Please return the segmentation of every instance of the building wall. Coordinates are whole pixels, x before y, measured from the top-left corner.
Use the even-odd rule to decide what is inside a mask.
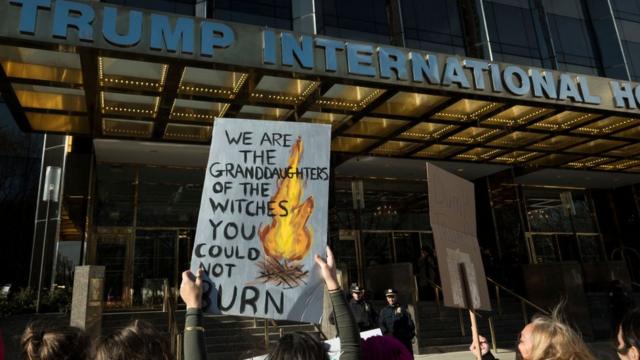
[[[43,136],[39,134],[24,134],[16,125],[4,102],[0,98],[0,225],[2,229],[0,259],[0,284],[10,283],[17,286],[25,286],[28,280],[35,215],[35,211]]]

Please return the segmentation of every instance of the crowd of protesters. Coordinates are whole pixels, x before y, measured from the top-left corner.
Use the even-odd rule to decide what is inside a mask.
[[[335,263],[332,251],[328,248],[326,260],[316,255],[315,260],[319,268],[330,296],[333,307],[332,318],[337,328],[341,345],[340,359],[407,360],[412,359],[412,340],[415,335],[415,328],[411,317],[406,308],[397,302],[397,290],[387,289],[385,293],[387,304],[378,314],[363,297],[363,289],[357,285],[351,287],[351,299],[347,303],[337,280]],[[88,360],[141,360],[145,359],[174,360],[168,340],[151,325],[143,321],[135,321],[129,325],[92,343],[90,337],[82,330],[71,327],[50,327],[35,323],[26,328],[22,337],[23,358],[30,360]],[[551,315],[537,316],[518,333],[516,358],[524,360],[596,360],[579,334],[561,318],[560,306]],[[190,271],[183,272],[180,295],[187,307],[184,331],[184,360],[207,360],[205,336],[201,306],[203,275],[201,270],[194,274]],[[329,356],[325,345],[313,336],[302,331],[283,335],[266,357],[270,360],[328,360]],[[616,351],[619,359],[640,360],[640,309],[633,309],[622,316],[617,326]],[[495,359],[484,337],[480,336],[479,344],[483,360]],[[383,336],[374,336],[361,341],[359,333],[379,326]],[[469,350],[475,351],[475,344]]]

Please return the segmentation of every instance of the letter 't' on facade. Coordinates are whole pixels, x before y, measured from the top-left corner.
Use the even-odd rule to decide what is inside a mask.
[[[50,9],[51,5],[51,0],[11,0],[9,4],[21,6],[20,16],[19,23],[19,29],[20,33],[32,35],[36,33],[37,15],[38,9]]]
[[[60,0],[55,3],[54,10],[54,15],[52,35],[58,38],[66,39],[68,35],[68,28],[75,28],[78,32],[78,38],[82,41],[93,42],[93,29],[92,25],[95,19],[95,10],[90,5],[82,3]]]

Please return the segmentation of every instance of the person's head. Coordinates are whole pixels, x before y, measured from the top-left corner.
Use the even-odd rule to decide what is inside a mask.
[[[640,359],[640,309],[636,308],[627,313],[623,318],[618,328],[617,341],[617,351],[619,359],[628,360],[635,360]]]
[[[310,334],[303,332],[294,332],[285,335],[281,338],[273,349],[269,353],[267,357],[268,360],[296,360],[300,359],[311,360],[328,360],[329,358],[325,346]]]
[[[556,308],[551,316],[538,316],[531,322],[524,327],[520,334],[519,338],[517,351],[521,359],[526,360],[595,360],[580,335],[559,318],[559,308]]]
[[[91,342],[89,336],[82,330],[78,328],[67,326],[55,326],[42,323],[32,323],[26,327],[21,338],[24,359],[31,360],[51,360],[56,359],[79,360],[87,360],[91,358]]]
[[[424,257],[428,256],[430,254],[430,250],[428,246],[425,245],[421,247],[421,256]]]
[[[101,339],[96,348],[96,360],[173,360],[174,356],[171,353],[168,340],[151,325],[145,321],[135,320],[128,326]]]
[[[404,345],[395,338],[391,336],[373,336],[361,341],[362,359],[377,360],[411,360],[413,357]]]
[[[387,289],[385,292],[385,297],[389,305],[393,305],[396,303],[397,297],[397,291],[393,289]]]
[[[351,290],[352,298],[357,301],[361,300],[363,297],[364,293],[364,289],[357,285],[353,285],[351,288]]]

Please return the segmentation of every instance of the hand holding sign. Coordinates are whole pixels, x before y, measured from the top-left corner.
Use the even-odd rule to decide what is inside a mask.
[[[204,273],[203,269],[199,268],[196,276],[189,270],[182,272],[182,280],[180,288],[180,296],[185,303],[188,308],[193,308],[200,309],[202,301],[202,295],[203,277]]]

